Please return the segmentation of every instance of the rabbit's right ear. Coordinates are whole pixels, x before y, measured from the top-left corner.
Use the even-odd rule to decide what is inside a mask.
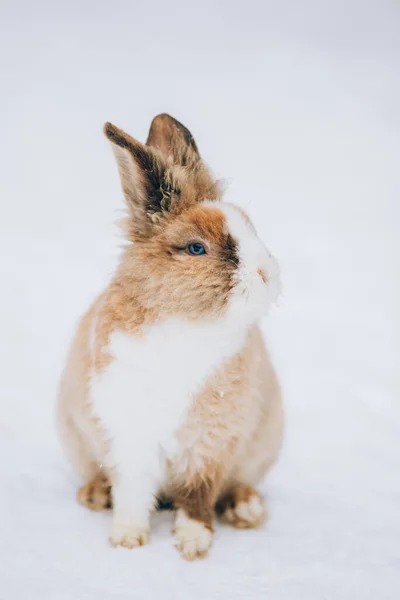
[[[154,224],[164,210],[168,209],[163,191],[164,182],[167,165],[160,154],[145,146],[111,123],[106,123],[104,127],[104,133],[111,143],[117,163],[125,199],[132,218],[131,230],[136,238],[149,235]]]
[[[158,149],[166,156],[170,157],[174,164],[184,166],[194,166],[200,159],[200,155],[195,141],[190,131],[181,123],[166,113],[155,116],[152,122],[147,141],[147,145]]]

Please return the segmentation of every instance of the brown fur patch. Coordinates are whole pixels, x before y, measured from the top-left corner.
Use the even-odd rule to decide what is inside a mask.
[[[77,494],[77,499],[79,503],[94,511],[102,511],[112,509],[112,504],[111,487],[110,482],[106,476],[101,473],[96,475],[94,479],[84,486],[80,488]]]
[[[211,245],[210,249],[213,256],[218,256],[224,260],[232,262],[237,265],[239,261],[237,245],[236,241],[227,230],[226,219],[224,213],[219,209],[218,205],[205,207],[200,204],[189,211],[182,215],[181,219],[176,221],[180,230],[184,224],[188,229],[188,236],[192,235],[194,240],[209,242]],[[183,235],[179,230],[178,235]],[[175,230],[171,228],[171,234]]]
[[[194,139],[190,131],[178,121],[169,115],[164,113],[157,116],[153,119],[146,144],[156,148],[167,156],[171,156],[175,164],[183,166],[193,165],[200,159],[200,155]]]
[[[215,504],[220,486],[221,480],[219,469],[216,467],[208,470],[210,474],[204,476],[200,474],[180,486],[176,487],[173,492],[173,504],[176,509],[182,508],[189,518],[202,522],[212,531]]]
[[[233,508],[240,502],[248,502],[253,494],[259,494],[252,487],[248,486],[237,486],[227,492],[219,499],[216,507],[217,513],[222,513],[228,508]]]
[[[187,318],[197,318],[205,313],[219,315],[226,309],[229,295],[233,285],[238,262],[236,257],[237,249],[235,241],[227,231],[224,214],[217,207],[203,206],[199,204],[166,222],[160,232],[147,239],[126,248],[120,265],[107,291],[98,303],[95,352],[95,369],[99,370],[107,366],[112,358],[106,351],[110,334],[113,328],[118,327],[130,333],[141,335],[141,326],[172,315],[181,315]],[[205,245],[207,255],[193,256],[186,251],[187,246],[195,241]]]

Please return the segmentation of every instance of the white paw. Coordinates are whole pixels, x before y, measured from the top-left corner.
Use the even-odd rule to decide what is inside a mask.
[[[179,509],[176,516],[175,523],[174,533],[177,540],[177,548],[181,553],[183,558],[190,560],[205,557],[212,543],[213,532],[203,523],[188,517],[183,509]]]
[[[128,525],[118,522],[113,522],[109,539],[110,544],[115,547],[119,546],[130,549],[144,545],[149,542],[149,527],[136,527],[132,525]]]
[[[240,528],[249,528],[256,527],[264,521],[266,514],[265,508],[261,499],[256,493],[250,496],[249,501],[241,501],[233,508],[228,508],[224,514],[224,518],[233,525]]]

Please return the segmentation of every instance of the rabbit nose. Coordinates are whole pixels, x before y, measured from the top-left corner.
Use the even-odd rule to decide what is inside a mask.
[[[266,285],[267,282],[267,276],[264,270],[260,268],[257,271],[258,274]]]

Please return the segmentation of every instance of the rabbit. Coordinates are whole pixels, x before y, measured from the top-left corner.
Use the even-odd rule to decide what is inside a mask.
[[[278,262],[263,245],[246,213],[239,207],[222,201],[223,191],[202,160],[192,134],[181,123],[165,113],[154,117],[146,144],[142,144],[109,122],[103,128],[114,152],[126,205],[126,216],[122,224],[127,243],[107,289],[99,295],[78,326],[60,382],[57,413],[60,438],[71,463],[83,486],[78,492],[78,502],[94,510],[113,509],[109,543],[131,549],[149,543],[150,515],[157,507],[172,507],[175,511],[173,532],[181,555],[189,560],[206,556],[212,543],[215,514],[236,528],[258,527],[267,515],[263,500],[255,486],[279,456],[283,432],[283,412],[280,386],[257,323],[281,293]]]

